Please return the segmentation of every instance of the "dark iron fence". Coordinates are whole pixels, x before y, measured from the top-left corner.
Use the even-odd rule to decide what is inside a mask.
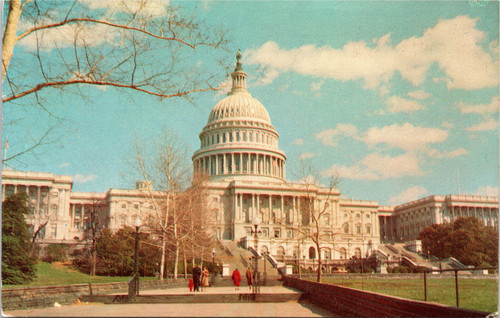
[[[441,273],[446,272],[454,272],[455,280],[455,285],[456,303],[456,307],[459,307],[459,294],[458,273],[460,271],[472,271],[493,270],[498,270],[498,267],[477,267],[476,268],[472,268],[450,269],[427,269],[423,272],[424,278],[424,301],[427,302],[427,273],[437,272]]]

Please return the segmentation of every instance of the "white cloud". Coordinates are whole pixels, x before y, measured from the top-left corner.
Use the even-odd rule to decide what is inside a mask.
[[[499,196],[499,187],[497,186],[480,186],[477,190],[475,194],[477,195],[488,196]]]
[[[79,0],[83,3],[87,4],[91,10],[104,9],[108,9],[108,14],[119,13],[128,13],[132,14],[137,13],[138,16],[145,17],[157,17],[166,15],[168,13],[167,8],[168,10],[169,0],[132,0],[134,1],[126,0],[107,0],[103,1],[87,0]]]
[[[220,98],[220,96],[227,95],[228,92],[231,91],[232,85],[232,79],[231,77],[227,77],[226,80],[220,83],[219,84],[217,93],[214,96],[214,100],[219,100]]]
[[[397,96],[392,96],[386,101],[386,105],[388,106],[388,112],[392,113],[396,113],[403,112],[407,113],[419,110],[425,110],[426,108],[420,103],[416,101],[407,99]]]
[[[296,145],[302,145],[304,144],[304,140],[302,139],[297,139],[293,141],[293,144]]]
[[[316,185],[320,185],[316,177],[312,175],[309,175],[297,181],[299,183],[303,184]]]
[[[310,88],[312,92],[314,92],[318,91],[321,87],[323,85],[324,81],[318,81],[320,82],[315,82],[311,83],[311,84]]]
[[[64,48],[73,46],[76,38],[77,46],[98,46],[105,43],[111,45],[117,45],[117,38],[121,35],[121,30],[102,24],[68,24],[55,28],[50,28],[41,30],[20,40],[18,44],[33,50],[36,50],[38,44],[40,50],[50,50],[56,47]],[[53,21],[47,21],[47,23],[53,23]],[[27,28],[25,24],[22,28]]]
[[[454,124],[447,121],[443,121],[441,124],[442,127],[448,130],[454,127]]]
[[[465,129],[468,132],[486,131],[493,130],[497,130],[498,128],[498,121],[494,119],[489,119],[477,125],[471,126]]]
[[[276,69],[270,68],[266,68],[262,75],[258,78],[257,79],[255,83],[255,86],[263,86],[271,84],[280,74],[279,73]]]
[[[317,155],[316,154],[312,152],[305,152],[307,153],[303,153],[299,156],[298,160],[300,161],[308,159],[313,158]]]
[[[416,200],[425,196],[428,192],[424,187],[419,186],[415,186],[406,190],[395,196],[391,196],[388,202],[391,204],[399,204],[411,201]]]
[[[355,125],[347,124],[343,124],[339,123],[335,129],[328,129],[314,135],[316,138],[321,139],[322,143],[325,145],[333,146],[337,146],[338,136],[356,137],[358,131]]]
[[[73,176],[73,180],[76,182],[81,183],[86,183],[94,180],[98,177],[95,175],[89,175],[77,174]]]
[[[499,98],[500,97],[497,96],[493,97],[490,103],[486,105],[484,104],[472,105],[466,104],[462,102],[458,103],[457,105],[460,110],[462,114],[467,114],[471,113],[480,114],[489,114],[499,112]]]
[[[70,166],[70,164],[66,162],[65,162],[61,164],[57,167],[62,168]]]
[[[248,58],[247,63],[271,67],[281,72],[292,71],[300,74],[346,81],[364,80],[364,88],[375,89],[389,82],[396,72],[415,86],[421,85],[424,81],[431,65],[436,64],[446,75],[445,80],[449,89],[478,89],[486,87],[494,87],[498,85],[498,65],[497,52],[491,53],[485,50],[479,45],[484,39],[485,33],[474,27],[478,19],[465,16],[459,16],[448,20],[441,20],[434,26],[427,29],[421,37],[412,37],[404,40],[395,46],[390,44],[390,34],[386,34],[376,41],[376,46],[369,45],[363,41],[346,43],[340,50],[325,46],[320,47],[310,44],[288,50],[280,48],[276,42],[268,41],[259,48],[247,51]]]
[[[432,149],[428,151],[428,155],[431,157],[439,159],[446,158],[452,158],[464,155],[465,155],[469,152],[466,149],[460,148],[449,152],[447,151],[440,152],[436,149]]]
[[[38,47],[43,50],[50,50],[56,47],[65,48],[73,46],[76,37],[78,46],[98,46],[103,44],[110,45],[125,45],[118,42],[120,35],[128,31],[99,23],[74,23],[72,24],[67,24],[57,27],[40,30],[20,40],[19,44],[33,50]],[[105,10],[102,20],[114,22],[116,20],[116,16],[125,13],[130,14],[134,14],[138,17],[152,19],[168,15],[169,9],[169,1],[165,0],[108,0],[104,1],[84,0],[79,0],[91,10]],[[41,18],[45,20],[38,20],[37,24],[51,24],[60,22],[54,20]],[[34,27],[31,24],[21,23],[18,30],[22,31]],[[89,16],[93,13],[88,12]]]
[[[431,94],[424,92],[426,91],[420,90],[415,90],[417,91],[412,91],[407,93],[407,95],[413,98],[418,99],[425,99],[431,96]]]
[[[407,153],[394,157],[387,156],[376,153],[367,156],[360,161],[356,165],[349,167],[345,166],[333,165],[327,170],[322,172],[322,176],[329,176],[335,172],[342,178],[364,180],[380,180],[388,178],[397,178],[405,176],[420,176],[424,174],[419,167],[419,159],[413,154]]]
[[[406,123],[401,126],[397,124],[380,128],[374,127],[369,129],[360,139],[364,141],[367,144],[371,146],[381,143],[386,144],[390,147],[400,148],[409,151],[424,149],[428,144],[435,143],[439,143],[444,141],[447,139],[448,135],[447,131],[437,128],[430,128],[414,126],[409,123]]]

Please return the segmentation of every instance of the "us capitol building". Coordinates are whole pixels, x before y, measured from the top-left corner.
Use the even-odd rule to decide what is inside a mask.
[[[467,195],[435,195],[395,206],[379,206],[376,201],[342,199],[339,190],[300,183],[291,183],[286,180],[286,155],[279,147],[279,135],[272,123],[266,108],[246,90],[246,75],[237,56],[236,67],[232,75],[232,89],[210,112],[207,123],[199,135],[201,145],[192,158],[194,169],[209,174],[208,190],[210,206],[215,217],[214,235],[220,240],[237,242],[244,247],[254,247],[257,242],[259,253],[266,252],[282,261],[291,260],[302,257],[311,261],[318,257],[315,244],[292,229],[299,228],[308,234],[316,231],[310,211],[325,211],[319,221],[323,235],[321,257],[324,261],[347,259],[353,256],[360,257],[377,250],[378,245],[391,242],[408,242],[416,239],[420,231],[431,224],[451,222],[458,217],[475,216],[486,225],[498,227],[498,197]],[[47,222],[38,235],[42,244],[58,243],[83,244],[88,237],[89,217],[97,202],[108,218],[107,227],[116,230],[126,225],[132,226],[135,218],[151,208],[147,193],[151,190],[152,185],[146,182],[137,182],[136,189],[110,189],[103,193],[73,192],[71,176],[55,175],[51,173],[2,170],[2,201],[8,195],[19,192],[27,192],[29,205],[32,213],[27,220],[35,228]],[[255,224],[260,232],[258,242],[254,241]]]

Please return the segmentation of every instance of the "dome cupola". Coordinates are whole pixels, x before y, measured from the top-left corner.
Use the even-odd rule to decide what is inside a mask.
[[[213,178],[247,178],[252,175],[252,179],[259,178],[285,180],[285,166],[286,156],[278,147],[279,136],[272,124],[268,113],[264,106],[247,91],[246,82],[247,75],[243,70],[240,51],[236,56],[236,67],[231,75],[232,81],[232,88],[225,98],[218,102],[211,111],[206,125],[200,134],[201,147],[193,156],[193,162],[195,169],[203,170]]]

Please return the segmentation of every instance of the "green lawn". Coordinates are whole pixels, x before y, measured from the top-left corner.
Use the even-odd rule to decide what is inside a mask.
[[[420,301],[424,301],[424,285],[423,276],[418,276],[413,277],[397,278],[367,278],[361,279],[359,276],[355,278],[331,277],[324,277],[322,280],[323,283],[331,284],[394,296]],[[459,307],[489,312],[494,312],[498,311],[498,279],[476,278],[463,278],[459,277],[458,281],[459,291]],[[434,277],[427,275],[427,301],[453,306],[456,306],[456,298],[455,281],[454,276],[443,278]]]
[[[82,284],[95,283],[126,282],[132,277],[126,276],[127,277],[113,276],[97,276],[91,277],[87,274],[82,273],[75,269],[70,264],[37,262],[37,277],[34,281],[27,285],[2,285],[4,289],[10,288],[43,286],[62,285]],[[156,279],[153,277],[141,277],[142,280],[151,280]]]

